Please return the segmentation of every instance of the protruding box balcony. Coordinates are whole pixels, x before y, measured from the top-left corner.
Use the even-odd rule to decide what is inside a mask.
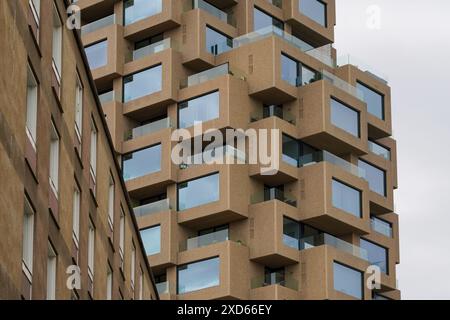
[[[299,280],[290,275],[274,272],[274,273],[263,275],[265,276],[258,276],[251,279],[251,286],[250,295],[251,299],[264,300],[298,300],[300,287],[299,286]]]
[[[283,2],[284,20],[291,25],[293,29],[296,33],[301,34],[311,43],[318,46],[329,44],[334,42],[334,28],[336,23],[335,0],[288,0]]]
[[[366,106],[355,87],[336,77],[329,73],[324,71],[324,79],[299,88],[300,109],[299,124],[299,138],[305,142],[319,149],[324,149],[336,154],[345,154],[352,153],[358,155],[366,154],[368,150],[367,141],[367,117]],[[355,115],[354,119],[337,115],[335,119],[332,118],[333,114],[332,105],[336,103]],[[342,127],[338,127],[336,121],[345,122],[344,125],[349,125],[355,128],[356,132],[352,132]],[[356,123],[349,123],[353,121]]]
[[[219,280],[217,286],[207,288],[182,294],[178,294],[178,299],[188,300],[204,298],[206,296],[210,299],[248,299],[248,287],[250,280],[248,277],[249,273],[248,266],[248,258],[249,252],[248,247],[241,243],[228,240],[226,241],[178,253],[178,265],[186,264],[204,260],[211,258],[218,257],[220,262],[219,271]]]

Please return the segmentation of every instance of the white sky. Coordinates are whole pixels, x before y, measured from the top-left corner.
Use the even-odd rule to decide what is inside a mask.
[[[400,217],[400,239],[401,261],[397,268],[399,283],[403,299],[450,299],[450,205],[450,0],[336,0],[337,4],[336,48],[339,55],[350,54],[388,75],[392,93],[394,137],[398,145],[398,165],[399,189],[395,191],[396,209]],[[380,9],[381,22],[380,29],[369,28],[367,22],[370,16],[366,12],[371,5],[377,5]]]

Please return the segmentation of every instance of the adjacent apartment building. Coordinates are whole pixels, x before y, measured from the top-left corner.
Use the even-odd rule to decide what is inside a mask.
[[[158,299],[156,287],[128,196],[101,106],[78,32],[66,28],[68,0],[1,0],[0,5],[0,241],[0,299]]]
[[[399,262],[398,216],[394,211],[393,190],[397,188],[396,143],[392,138],[390,87],[382,76],[350,59],[338,65],[334,47],[335,0],[78,0],[82,22],[82,39],[107,119],[116,152],[120,154],[123,174],[162,299],[400,299],[396,278],[396,266]],[[279,171],[274,175],[262,175],[259,164],[212,165],[199,163],[176,165],[171,161],[172,131],[182,128],[194,134],[194,121],[202,121],[203,130],[233,128],[276,129],[280,131]],[[227,157],[248,159],[248,155],[230,141],[217,149]],[[373,264],[380,269],[380,286],[372,290],[364,284],[370,275],[366,271]]]

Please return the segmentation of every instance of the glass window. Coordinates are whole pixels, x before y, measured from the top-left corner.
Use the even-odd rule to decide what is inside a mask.
[[[124,0],[124,24],[128,25],[138,21],[154,15],[162,12],[162,0],[154,0],[150,1],[146,0]]]
[[[356,270],[345,266],[339,263],[334,262],[333,266],[334,272],[333,276],[334,278],[334,290],[338,291],[354,297],[358,299],[363,299],[363,276],[362,272]]]
[[[361,136],[360,135],[360,129],[359,112],[355,110],[332,98],[330,104],[331,110],[331,123],[335,126],[357,137]]]
[[[295,249],[300,249],[299,245],[300,239],[300,224],[297,222],[291,219],[284,217],[283,218],[283,242],[286,246],[291,247]]]
[[[158,65],[149,69],[141,71],[137,73],[124,77],[124,103],[162,90],[162,65]]]
[[[388,237],[392,237],[393,235],[392,224],[388,222],[373,216],[371,218],[371,226],[374,231]]]
[[[304,14],[316,22],[325,27],[327,27],[327,7],[325,3],[321,1],[317,0],[300,0],[299,3],[299,10]]]
[[[147,255],[151,255],[159,253],[161,250],[161,226],[159,225],[157,226],[151,227],[140,231],[141,237],[144,245],[145,251]]]
[[[232,49],[233,46],[233,42],[231,38],[222,34],[215,30],[207,26],[206,29],[206,51],[214,55],[217,55]]]
[[[371,114],[379,118],[380,119],[384,120],[385,116],[384,111],[384,96],[381,94],[372,89],[365,85],[359,82],[357,82],[357,89],[361,90],[363,94],[364,101],[366,102],[367,106],[367,111]]]
[[[89,221],[88,232],[88,276],[89,276],[91,280],[93,280],[94,274],[95,254],[95,229],[93,224],[91,220]]]
[[[282,71],[281,78],[293,86],[297,86],[298,82],[298,78],[299,72],[298,70],[299,66],[298,62],[287,56],[283,54],[281,56],[281,63]]]
[[[267,118],[270,117],[275,116],[281,119],[283,119],[283,105],[263,105],[263,118]]]
[[[158,34],[158,35],[150,37],[140,41],[135,42],[134,47],[135,50],[139,50],[140,49],[148,46],[159,42],[164,40],[164,35],[162,34]]]
[[[364,161],[360,160],[359,159],[358,164],[359,168],[363,169],[365,173],[365,179],[368,181],[370,190],[379,194],[386,197],[386,175],[385,171],[378,168]]]
[[[178,281],[177,293],[181,294],[216,286],[220,285],[220,260],[218,257],[198,262],[191,263],[183,266],[179,266],[177,271]]]
[[[47,292],[46,294],[47,300],[55,300],[56,298],[56,283],[57,261],[57,255],[51,243],[49,241],[48,245],[47,274]]]
[[[33,146],[35,147],[36,140],[37,134],[37,118],[38,96],[38,84],[33,72],[28,65],[27,82],[27,98],[26,121],[26,127],[28,136],[31,140]]]
[[[259,9],[255,7],[254,10],[254,17],[253,15],[254,23],[254,31],[265,28],[265,27],[274,26],[280,29],[284,29],[284,23]]]
[[[108,42],[109,41],[105,40],[95,44],[85,47],[85,50],[86,54],[89,64],[90,69],[93,70],[103,66],[107,65],[108,59]]]
[[[314,70],[306,66],[302,65],[301,68],[301,83],[300,83],[302,86],[305,85],[315,82],[317,79],[318,81],[318,73]]]
[[[387,148],[377,143],[370,141],[368,141],[369,150],[373,153],[386,159],[386,160],[390,160],[391,158],[391,154],[390,149]]]
[[[361,204],[361,192],[358,190],[348,186],[334,179],[332,181],[332,202],[333,206],[351,214],[358,217],[362,217]]]
[[[178,209],[179,211],[188,209],[213,202],[220,200],[219,173],[211,175],[186,182],[178,183]]]
[[[123,175],[125,180],[133,179],[153,173],[161,170],[161,144],[158,144],[123,156]]]
[[[180,103],[178,107],[179,113],[179,128],[185,128],[193,126],[195,121],[204,122],[215,119],[219,118],[219,91],[217,91],[212,93]]]
[[[360,241],[360,246],[361,248],[366,250],[368,254],[368,260],[371,265],[374,265],[379,267],[383,273],[388,274],[388,253],[387,249],[371,242],[361,238]]]
[[[50,184],[53,191],[56,196],[58,195],[59,179],[59,150],[60,144],[59,146],[60,140],[59,135],[54,125],[53,120],[51,124],[50,143],[49,172]]]
[[[298,141],[294,139],[287,135],[283,134],[282,137],[282,160],[287,163],[291,165],[296,167],[298,166],[299,152],[299,145]]]
[[[73,224],[72,228],[73,234],[73,238],[77,246],[78,246],[79,239],[80,223],[80,215],[81,197],[80,190],[77,184],[75,184],[73,198],[72,220]]]
[[[58,10],[54,3],[53,12],[53,21],[52,44],[52,50],[53,66],[57,74],[58,81],[60,81],[62,66],[62,38],[63,34],[62,25],[61,19],[59,15]]]
[[[26,275],[30,281],[32,280],[33,266],[33,257],[34,235],[34,210],[27,198],[25,197],[24,213],[23,220],[23,231],[22,238],[23,242],[22,247],[22,264],[25,268],[24,269]]]

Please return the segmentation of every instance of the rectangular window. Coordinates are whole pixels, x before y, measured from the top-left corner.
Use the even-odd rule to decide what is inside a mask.
[[[385,248],[362,238],[360,240],[360,247],[367,251],[369,264],[372,265],[378,266],[383,273],[388,274],[388,250]]]
[[[29,138],[34,148],[36,148],[37,128],[37,120],[38,98],[38,84],[35,76],[30,66],[28,66],[27,81],[27,99],[26,122],[26,131]]]
[[[142,71],[129,75],[124,77],[123,81],[124,85],[123,92],[124,90],[124,103],[158,92],[162,90],[162,65],[158,65]]]
[[[139,300],[143,300],[144,284],[144,277],[142,268],[140,268],[139,277]]]
[[[382,196],[386,197],[386,172],[364,161],[360,160],[358,162],[358,167],[364,170],[365,174],[365,179],[368,181],[370,190]]]
[[[95,229],[93,224],[92,221],[89,221],[88,234],[88,274],[91,280],[93,281],[94,277],[94,272],[95,252]]]
[[[72,218],[73,216],[73,229],[72,227],[73,234],[73,238],[75,242],[75,243],[78,247],[79,238],[80,220],[80,211],[81,197],[80,190],[77,184],[75,182],[75,185],[73,197],[73,213]]]
[[[154,226],[149,228],[144,229],[140,231],[141,237],[143,241],[145,250],[148,256],[160,253],[161,249],[161,227],[159,224],[158,226]]]
[[[319,0],[300,0],[299,3],[299,11],[322,26],[327,27],[327,4]]]
[[[75,125],[76,133],[78,136],[79,141],[81,142],[82,132],[82,126],[83,104],[83,86],[80,78],[78,74],[77,75],[76,87],[75,106]]]
[[[283,242],[286,246],[299,250],[300,248],[300,224],[297,222],[291,219],[284,217],[283,218]]]
[[[22,262],[23,270],[25,274],[30,282],[32,281],[33,265],[33,258],[34,236],[34,210],[27,198],[25,196],[24,213],[23,219],[22,252]]]
[[[119,252],[121,260],[121,265],[123,269],[124,252],[125,244],[125,214],[122,208],[121,207],[121,212],[119,224]]]
[[[214,258],[198,262],[191,263],[183,266],[179,266],[177,270],[177,276],[178,280],[177,293],[182,294],[203,289],[220,285],[220,261],[219,257]]]
[[[90,151],[90,172],[94,181],[96,180],[97,160],[97,151],[98,133],[97,128],[93,120],[91,120],[91,124]]]
[[[211,93],[183,102],[179,104],[178,109],[179,114],[178,117],[179,124],[179,128],[186,128],[190,127],[194,125],[195,121],[201,122],[205,122],[211,120],[219,118],[219,104],[220,100],[219,91]]]
[[[335,126],[347,132],[356,137],[360,137],[360,116],[359,112],[355,110],[332,98],[330,99],[331,117],[331,123]]]
[[[298,167],[299,163],[298,164],[299,158],[299,144],[297,140],[287,135],[283,134],[282,137],[282,160],[287,163],[293,166]]]
[[[29,3],[32,9],[33,15],[36,22],[39,27],[40,17],[40,0],[30,0]]]
[[[136,251],[135,246],[133,241],[131,251],[131,255],[130,274],[130,278],[131,286],[134,292],[135,278],[136,259]]]
[[[123,155],[123,162],[122,166],[123,170],[123,176],[125,180],[129,180],[133,179],[153,173],[161,170],[161,150],[162,148],[161,143],[135,152]]]
[[[144,19],[162,12],[162,0],[154,0],[150,1],[146,0],[124,0],[124,25],[128,25],[138,21]]]
[[[106,294],[106,300],[112,300],[112,295],[113,277],[113,272],[111,269],[110,265],[108,263],[107,276]]]
[[[363,94],[363,98],[367,105],[367,110],[369,113],[382,120],[385,120],[384,99],[384,95],[383,95],[371,88],[361,82],[357,82],[357,89],[361,90]]]
[[[334,272],[333,276],[334,280],[334,288],[335,290],[356,298],[359,299],[363,299],[363,276],[362,272],[356,270],[348,267],[334,261],[333,268],[334,266]]]
[[[345,184],[334,179],[332,181],[332,205],[336,208],[340,209],[357,217],[362,217],[361,195],[361,191],[360,191]]]
[[[47,270],[47,300],[55,300],[56,298],[56,283],[57,261],[57,255],[51,243],[48,243],[48,249]]]
[[[60,140],[59,135],[52,120],[51,124],[50,141],[50,154],[49,161],[50,159],[49,170],[49,179],[51,188],[54,192],[55,196],[58,196],[59,170],[59,146]]]
[[[284,54],[281,54],[281,78],[288,83],[293,86],[297,86],[299,82],[299,63],[295,60],[291,58]]]
[[[233,39],[207,26],[206,29],[206,51],[214,55],[218,55],[227,51],[231,50],[233,47]]]
[[[178,188],[177,196],[178,211],[186,210],[188,209],[217,201],[220,199],[219,174],[218,173],[207,176],[189,181],[183,182],[178,184],[177,188]]]
[[[53,18],[52,47],[52,51],[53,67],[55,72],[57,76],[59,82],[61,78],[62,62],[62,39],[63,31],[61,19],[55,3],[53,5]]]
[[[302,86],[304,86],[312,83],[316,81],[320,78],[320,74],[316,71],[304,65],[302,65],[301,68],[301,77],[299,85]]]
[[[263,11],[258,8],[254,7],[253,26],[253,30],[256,31],[264,28],[273,26],[282,30],[284,30],[284,23],[278,19],[275,18]]]
[[[110,175],[109,181],[108,200],[108,223],[111,231],[112,229],[113,231],[114,221],[114,215],[115,209],[114,211],[115,203],[115,184],[112,175]]]
[[[85,51],[88,61],[90,69],[93,70],[107,65],[108,61],[108,40],[104,40],[85,47]]]

